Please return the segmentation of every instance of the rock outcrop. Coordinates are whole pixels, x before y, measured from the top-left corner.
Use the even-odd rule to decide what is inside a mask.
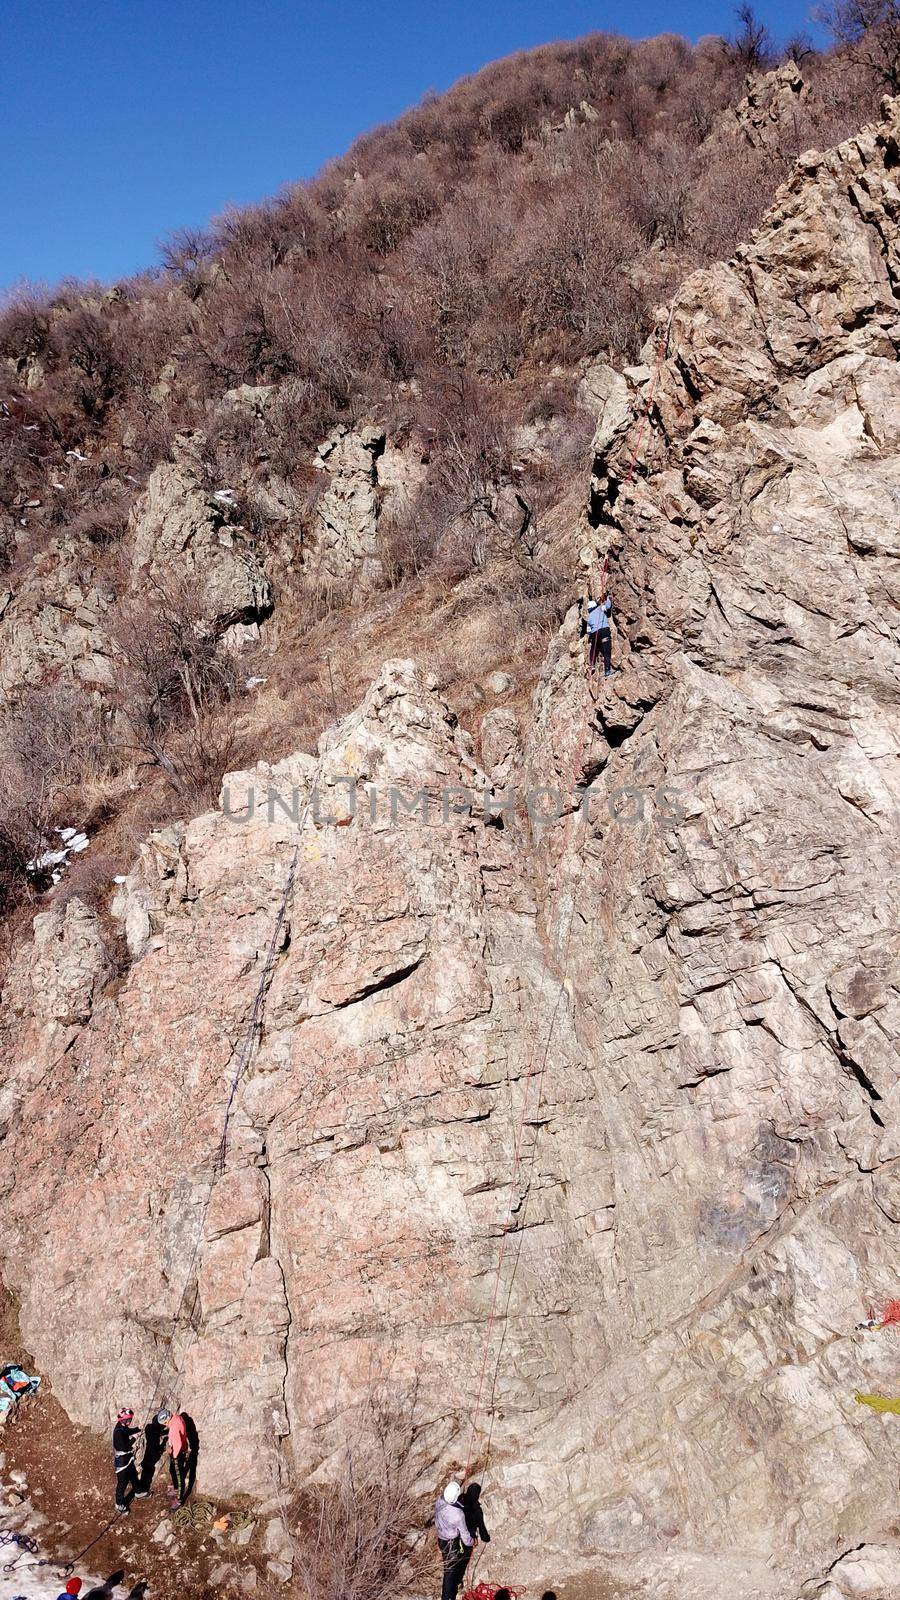
[[[316,577],[343,579],[358,571],[361,577],[374,577],[380,570],[377,536],[378,496],[376,463],[385,446],[384,431],[371,426],[358,430],[341,426],[317,450],[315,466],[328,475],[328,483],[316,507],[315,551],[311,564]]]
[[[105,627],[114,596],[109,584],[100,578],[86,542],[63,537],[55,541],[39,565],[31,568],[0,593],[0,693],[14,699],[24,688],[59,678],[75,681],[91,689],[107,690],[115,680],[114,646]]]
[[[598,1355],[599,1376],[538,1435],[523,1473],[532,1484],[562,1436],[573,1440],[566,1507],[583,1506],[584,1536],[601,1548],[653,1540],[647,1506],[660,1507],[692,1540],[721,1549],[739,1524],[746,1545],[773,1555],[780,1539],[802,1548],[886,1526],[900,1440],[858,1415],[853,1389],[896,1385],[896,1354],[883,1340],[857,1345],[847,1335],[866,1307],[895,1290],[900,1142],[896,904],[898,711],[895,627],[899,462],[897,106],[887,104],[884,122],[826,156],[805,156],[754,239],[732,263],[692,276],[674,301],[667,357],[655,383],[650,368],[666,322],[649,343],[633,420],[605,445],[597,475],[598,547],[611,544],[619,675],[595,702],[607,749],[584,744],[596,712],[584,703],[579,649],[571,625],[557,645],[532,734],[532,780],[557,785],[573,764],[594,781],[596,817],[580,845],[546,842],[546,876],[576,883],[569,968],[579,1039],[596,1062],[616,1199],[605,1286],[618,1311]],[[654,383],[648,474],[625,485],[643,400]],[[574,1440],[603,1438],[617,1469],[589,1464]],[[643,820],[610,830],[609,808]],[[564,898],[552,922],[564,938],[569,912]]]
[[[808,88],[796,63],[790,60],[782,63],[772,71],[753,74],[747,79],[747,94],[735,109],[727,114],[725,121],[726,130],[752,147],[772,145],[794,132],[796,121],[808,98]]]
[[[235,624],[259,622],[272,608],[272,587],[243,531],[236,523],[227,490],[209,494],[199,485],[186,459],[159,464],[150,475],[146,490],[131,510],[132,555],[131,580],[133,590],[159,584],[167,591],[183,589],[200,618],[222,631]]]
[[[591,560],[609,550],[616,625],[614,678],[588,685],[574,610],[551,647],[524,753],[510,713],[485,718],[482,773],[442,696],[407,662],[388,662],[358,709],[324,736],[318,750],[229,779],[222,809],[151,838],[116,901],[131,964],[110,983],[107,944],[83,907],[41,921],[4,994],[2,1074],[7,1145],[0,1242],[5,1274],[21,1298],[23,1334],[71,1415],[100,1428],[114,1400],[150,1401],[159,1375],[198,1420],[204,1486],[265,1494],[276,1479],[327,1470],[336,1418],[377,1386],[416,1398],[431,1467],[490,1455],[492,1511],[509,1575],[535,1581],[582,1569],[612,1592],[643,1584],[672,1600],[889,1594],[900,1430],[853,1401],[856,1388],[897,1393],[895,1335],[853,1333],[871,1306],[896,1292],[900,1209],[896,618],[900,477],[898,113],[888,102],[883,123],[826,155],[805,155],[754,239],[729,263],[691,276],[657,333],[628,379],[633,404],[597,434]],[[230,1111],[224,1171],[215,1156],[259,981],[267,988],[263,1024]],[[270,971],[266,962],[302,817],[296,878]],[[485,787],[516,774],[521,793],[484,802]],[[653,386],[639,472],[625,480]]]
[[[421,458],[389,441],[384,428],[368,423],[354,428],[341,424],[316,450],[315,469],[326,474],[328,481],[316,505],[310,550],[306,558],[307,568],[316,581],[378,578],[382,571],[382,556],[378,523],[385,508],[401,516],[425,476]]]

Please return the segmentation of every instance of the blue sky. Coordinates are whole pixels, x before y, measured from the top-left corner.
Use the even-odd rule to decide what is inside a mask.
[[[556,38],[573,38],[599,28],[641,37],[669,30],[691,38],[732,29],[733,7],[710,0],[687,0],[679,6],[657,0],[368,0],[0,0],[0,48],[3,143],[0,161],[0,289],[24,279],[52,283],[67,275],[111,280],[157,261],[156,242],[181,226],[202,224],[230,203],[248,203],[314,172],[362,131],[398,115],[430,89],[440,90],[494,58]],[[809,25],[807,0],[760,0],[755,9],[781,36]]]

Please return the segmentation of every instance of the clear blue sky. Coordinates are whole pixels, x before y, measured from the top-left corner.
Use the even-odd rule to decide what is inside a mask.
[[[430,89],[441,89],[496,57],[557,38],[573,38],[599,28],[641,37],[671,30],[696,38],[732,29],[733,7],[725,0],[466,0],[0,0],[0,101],[3,135],[0,165],[0,289],[22,279],[52,283],[67,275],[113,279],[156,262],[156,242],[181,226],[202,224],[230,203],[248,203],[314,172],[362,131],[398,115]],[[759,0],[755,10],[782,36],[808,24],[808,0]]]

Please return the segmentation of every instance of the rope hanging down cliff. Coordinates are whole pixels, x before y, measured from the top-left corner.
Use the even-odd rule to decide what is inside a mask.
[[[190,1306],[190,1332],[183,1357],[198,1332],[193,1317],[199,1290],[194,1274],[215,1181],[225,1169],[229,1125],[236,1094],[259,1039],[267,995],[278,950],[281,933],[293,891],[300,850],[300,839],[294,846],[267,952],[228,1088],[220,1138],[209,1186],[198,1216],[183,1285],[153,1389],[146,1419],[152,1418],[160,1399],[175,1340],[192,1285],[195,1293]],[[537,1082],[536,1116],[541,1110],[545,1070],[564,988],[560,982],[538,1068],[534,1067],[537,1030],[533,1030],[522,1108],[515,1141],[509,1205],[500,1245],[493,1292],[464,1479],[469,1476],[496,1315],[505,1253],[512,1225],[532,1083]],[[668,342],[672,311],[660,343],[637,441],[622,484],[628,485],[636,466]],[[507,1288],[504,1316],[504,1332],[518,1266],[538,1139],[534,1140],[525,1189],[517,1250]],[[61,1570],[64,1576],[108,1533],[117,1519],[116,1512],[97,1533]],[[485,1468],[489,1459],[494,1416],[493,1401],[504,1347],[501,1339],[491,1387],[491,1422],[485,1454]],[[298,823],[298,833],[302,834],[324,761],[322,754]],[[574,916],[574,895],[559,965],[564,973],[567,967]],[[584,728],[579,738],[576,776],[588,729],[588,708],[585,704]],[[572,817],[570,812],[563,854],[567,850]],[[543,966],[541,982],[542,994],[547,968]],[[42,1566],[54,1564],[45,1559],[33,1564]]]
[[[538,1141],[537,1126],[521,1202],[517,1201],[517,1185],[522,1162],[523,1142],[533,1082],[537,1084],[537,1096],[532,1119],[537,1125],[542,1107],[545,1072],[564,987],[574,921],[575,901],[574,892],[571,897],[567,929],[556,968],[561,975],[538,1067],[534,1066],[538,1028],[533,1029],[521,1111],[515,1139],[508,1205],[501,1236],[485,1339],[485,1345],[476,1394],[463,1482],[468,1479],[474,1456],[475,1444],[498,1305],[501,1278],[508,1240],[514,1230],[517,1235],[517,1247],[508,1281],[503,1312],[503,1329],[495,1363],[488,1407],[490,1420],[480,1472],[486,1472],[490,1456],[495,1415],[495,1396],[508,1323],[508,1314],[521,1253]],[[666,358],[674,308],[673,303],[657,349],[656,360],[641,418],[640,430],[621,487],[629,485],[636,468],[662,367]],[[589,730],[590,709],[587,698],[584,703],[584,714],[577,742],[573,789],[577,788],[583,752]],[[560,861],[566,857],[574,812],[569,811]],[[542,969],[537,1004],[542,999],[547,968],[545,963]],[[513,1216],[521,1203],[521,1215],[517,1228],[513,1230]],[[482,1553],[480,1549],[472,1569],[473,1577]],[[604,576],[608,569],[608,551],[603,563]],[[555,908],[559,895],[551,897],[551,909]]]
[[[225,1104],[221,1134],[206,1195],[195,1228],[181,1295],[173,1318],[144,1422],[150,1421],[164,1392],[164,1383],[178,1329],[193,1285],[194,1293],[188,1313],[190,1332],[182,1356],[182,1361],[197,1334],[194,1313],[200,1286],[195,1280],[195,1270],[214,1185],[224,1171],[227,1153],[229,1125],[238,1088],[249,1066],[261,1033],[266,1001],[279,948],[281,935],[294,887],[301,845],[298,837],[291,856],[280,899],[277,914],[251,1008],[236,1055]],[[319,782],[325,757],[320,756],[297,826],[298,836],[303,835],[312,799]],[[118,1518],[115,1512],[89,1543],[61,1569],[64,1574],[71,1571],[111,1528]]]

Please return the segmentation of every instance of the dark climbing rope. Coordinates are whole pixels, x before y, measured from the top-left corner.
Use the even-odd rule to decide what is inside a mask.
[[[215,1181],[224,1171],[227,1153],[229,1125],[238,1088],[249,1066],[261,1033],[265,1004],[278,951],[282,931],[294,888],[300,852],[299,838],[293,850],[268,948],[230,1081],[224,1112],[221,1135],[213,1164],[209,1186],[200,1210],[181,1294],[156,1378],[146,1419],[150,1422],[164,1393],[163,1385],[177,1333],[192,1284],[194,1293],[189,1312],[190,1333],[182,1359],[197,1335],[193,1317],[200,1289],[194,1274]],[[69,1574],[82,1559],[110,1530],[120,1515],[115,1511],[105,1525],[61,1570],[63,1575]],[[312,796],[320,779],[324,755],[320,759],[298,823],[298,834],[302,835],[309,812]]]
[[[479,1416],[498,1305],[500,1284],[508,1239],[512,1230],[518,1235],[502,1313],[503,1327],[491,1383],[488,1410],[490,1419],[480,1473],[485,1474],[489,1462],[496,1414],[496,1392],[508,1327],[510,1305],[520,1260],[539,1137],[539,1122],[547,1062],[565,983],[560,979],[538,1069],[534,1063],[534,1050],[530,1053],[521,1113],[515,1141],[509,1203],[501,1237],[483,1356],[472,1419],[463,1483],[467,1481],[472,1464]],[[648,389],[639,432],[622,485],[627,486],[632,479],[652,409],[655,392],[667,353],[674,308],[673,302],[657,350],[655,366]],[[537,1082],[537,1102],[532,1118],[536,1125],[525,1183],[520,1186],[518,1180],[522,1164],[522,1145],[528,1113],[532,1081]],[[574,920],[575,902],[573,893],[565,941],[557,967],[564,974],[567,968]],[[476,1554],[471,1573],[473,1578],[484,1551],[484,1545]],[[586,704],[584,727],[579,743],[579,753],[587,733],[588,713]],[[563,856],[567,848],[572,813],[567,819]],[[543,994],[546,965],[542,970],[539,1001]],[[513,1216],[520,1205],[521,1216],[514,1230]],[[603,577],[608,571],[608,551],[603,564]],[[536,1026],[532,1034],[533,1046],[538,1041]],[[523,1198],[517,1203],[519,1187]]]
[[[15,1532],[11,1530],[0,1530],[0,1547],[15,1545],[19,1547],[21,1553],[14,1557],[12,1561],[5,1563],[1,1569],[5,1572],[11,1572],[19,1566],[25,1553],[37,1555],[39,1548],[37,1540],[28,1535]],[[48,1558],[40,1558],[35,1561],[24,1563],[28,1568],[37,1568],[53,1564]]]

